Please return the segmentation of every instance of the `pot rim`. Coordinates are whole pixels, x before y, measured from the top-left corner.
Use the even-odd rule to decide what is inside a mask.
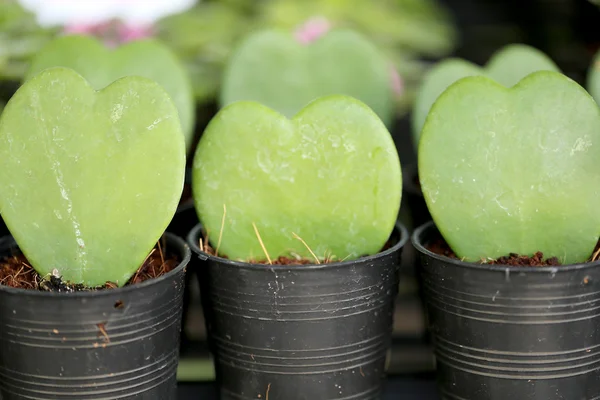
[[[557,273],[600,267],[600,259],[593,262],[581,263],[558,266],[519,266],[480,264],[458,260],[434,253],[426,248],[421,242],[421,237],[426,232],[432,229],[438,230],[433,220],[425,223],[416,229],[411,236],[411,242],[414,248],[420,253],[428,257],[433,258],[446,264],[450,264],[462,268],[469,268],[477,270],[496,271],[506,272],[507,271],[513,272],[542,273]]]
[[[98,297],[118,295],[134,291],[143,289],[169,279],[178,274],[187,267],[191,259],[191,250],[185,241],[178,236],[169,232],[164,232],[167,242],[180,248],[179,255],[183,257],[175,269],[157,278],[150,279],[140,283],[111,289],[93,291],[63,292],[55,292],[9,287],[0,284],[0,295],[4,294],[11,295],[22,295],[38,297],[83,298]],[[6,236],[0,239],[0,244],[3,239],[10,243],[15,243],[14,239],[10,236]]]
[[[344,261],[321,264],[287,265],[276,265],[249,263],[241,261],[231,260],[211,255],[202,251],[197,244],[202,227],[201,222],[194,226],[187,236],[187,242],[192,251],[203,261],[210,260],[220,263],[224,266],[253,270],[288,270],[292,268],[300,270],[312,270],[310,271],[333,269],[350,264],[360,262],[371,262],[388,255],[399,251],[409,242],[410,236],[405,226],[396,220],[392,234],[396,231],[400,234],[400,238],[396,244],[388,249],[375,254],[357,259]]]

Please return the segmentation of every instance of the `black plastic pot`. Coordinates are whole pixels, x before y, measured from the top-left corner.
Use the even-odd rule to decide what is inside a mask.
[[[418,169],[416,163],[403,168],[403,184],[404,192],[403,197],[406,197],[407,203],[411,214],[413,225],[414,227],[418,227],[431,220],[432,219],[428,209],[418,181]]]
[[[390,346],[395,298],[398,290],[399,270],[402,248],[408,240],[408,233],[402,225],[398,224],[392,237],[392,247],[376,255],[353,261],[307,266],[275,266],[244,263],[210,256],[200,251],[198,246],[201,230],[200,224],[189,233],[188,242],[201,261],[198,270],[211,349],[215,358],[217,378],[221,400],[262,399],[313,400],[345,399],[368,400],[380,398],[385,370],[386,354]]]
[[[556,267],[517,267],[471,264],[432,253],[424,247],[439,234],[434,224],[430,222],[417,229],[412,236],[413,245],[422,255],[422,275],[430,329],[432,335],[437,363],[438,386],[444,399],[461,400],[504,400],[508,399],[573,400],[600,399],[600,262]]]
[[[127,287],[91,292],[61,293],[18,289],[0,286],[0,400],[50,399],[97,400],[103,399],[176,400],[176,373],[178,362],[179,341],[185,270],[191,255],[189,247],[179,238],[167,233],[167,248],[182,260],[176,269],[158,278]],[[18,250],[12,238],[4,237],[0,243],[0,255],[6,256]]]

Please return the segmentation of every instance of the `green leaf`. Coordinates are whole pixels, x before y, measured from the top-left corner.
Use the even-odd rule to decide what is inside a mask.
[[[402,188],[400,164],[394,143],[387,129],[374,112],[361,102],[347,96],[334,95],[316,99],[290,120],[275,111],[255,102],[240,101],[223,108],[210,123],[203,135],[195,154],[192,183],[196,208],[214,246],[218,246],[218,237],[222,236],[220,252],[235,260],[266,259],[253,227],[254,222],[271,258],[294,254],[313,259],[310,253],[294,234],[302,238],[320,259],[333,255],[340,259],[349,259],[378,252],[389,238],[398,215]],[[225,206],[225,225],[221,228]]]
[[[575,82],[558,72],[540,71],[531,74],[509,89],[485,77],[470,77],[461,79],[445,91],[434,104],[424,126],[418,155],[420,182],[430,212],[441,233],[458,256],[470,261],[507,255],[511,252],[526,255],[542,251],[546,257],[556,256],[564,263],[585,262],[591,254],[600,234],[600,173],[600,110],[588,93]]]
[[[128,77],[120,79],[97,93],[82,76],[70,69],[55,67],[44,71],[25,82],[7,104],[0,118],[0,213],[24,254],[39,273],[45,275],[57,269],[66,281],[94,286],[110,281],[123,285],[138,268],[162,234],[173,216],[183,189],[185,158],[185,147],[176,108],[165,90],[154,82],[143,77]]]
[[[393,105],[389,66],[385,58],[374,45],[360,35],[348,30],[332,31],[309,45],[300,44],[291,34],[269,30],[258,32],[248,37],[234,53],[224,74],[220,100],[223,106],[239,100],[250,100],[259,102],[272,108],[289,117],[293,116],[304,106],[318,97],[336,94],[352,96],[365,103],[374,110],[386,124],[390,124],[393,117]]]
[[[101,89],[118,79],[126,76],[135,75],[145,77],[159,83],[169,94],[177,107],[188,150],[193,142],[195,116],[194,103],[191,81],[183,65],[167,46],[158,41],[151,39],[138,40],[123,45],[114,50],[107,47],[101,42],[93,37],[74,35],[67,35],[55,39],[49,43],[32,59],[30,67],[26,73],[25,80],[49,67],[60,66],[73,69],[83,76],[97,89]]]
[[[550,57],[536,48],[521,44],[511,44],[502,48],[492,55],[485,67],[487,74],[501,84],[507,87],[513,86],[530,74],[537,71],[548,71],[561,72],[559,68]]]
[[[523,78],[533,72],[543,70],[559,72],[561,71],[550,58],[538,49],[522,44],[510,44],[496,51],[483,68],[477,65],[462,59],[452,58],[440,62],[426,74],[416,96],[412,118],[412,124],[413,144],[418,144],[422,128],[428,113],[432,105],[441,93],[453,83],[462,78],[469,76],[486,76],[495,80],[506,87],[513,86]]]
[[[478,66],[468,61],[456,58],[449,58],[432,67],[425,76],[422,83],[417,92],[415,99],[411,121],[413,137],[413,145],[418,145],[421,132],[423,125],[432,105],[441,93],[453,83],[462,78],[469,76],[485,75],[484,70]]]

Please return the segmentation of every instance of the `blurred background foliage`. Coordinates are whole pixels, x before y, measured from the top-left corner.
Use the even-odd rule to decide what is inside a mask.
[[[158,20],[154,27],[154,35],[169,45],[185,63],[193,80],[196,99],[200,104],[213,102],[219,87],[221,74],[231,52],[242,38],[250,32],[265,28],[276,28],[293,30],[311,17],[320,16],[327,18],[334,27],[349,27],[361,32],[371,38],[387,56],[402,78],[404,91],[398,98],[399,112],[405,110],[412,100],[413,90],[431,61],[449,55],[455,48],[458,38],[457,30],[450,12],[436,0],[372,0],[368,1],[338,0],[201,0],[190,10]],[[7,80],[20,80],[28,60],[46,41],[61,33],[61,27],[49,29],[38,26],[33,15],[20,7],[16,0],[0,0],[0,78]]]
[[[9,0],[0,0],[0,80],[20,80],[24,73],[30,58],[35,53],[50,39],[61,31],[60,27],[54,28],[44,28],[39,26],[36,22],[35,15],[24,10],[17,2]]]
[[[343,27],[355,29],[373,40],[386,55],[401,77],[403,86],[402,94],[397,97],[398,118],[410,110],[416,88],[425,72],[437,61],[448,56],[462,57],[479,64],[484,63],[496,49],[508,43],[521,42],[537,47],[555,60],[566,74],[581,82],[593,55],[599,46],[600,31],[598,24],[600,0],[304,0],[199,0],[196,5],[184,12],[166,17],[155,23],[152,33],[171,47],[186,65],[193,80],[195,96],[199,105],[213,104],[220,84],[222,71],[232,51],[247,34],[256,30],[267,28],[294,30],[308,19],[317,16],[327,18],[333,27]],[[22,9],[17,0],[0,0],[0,80],[18,84],[32,54],[36,52],[50,39],[62,33],[62,27],[45,28],[37,25],[34,15]]]

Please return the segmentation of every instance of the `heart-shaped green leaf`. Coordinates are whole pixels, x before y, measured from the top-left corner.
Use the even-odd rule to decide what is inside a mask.
[[[421,186],[430,212],[441,233],[458,256],[472,262],[487,257],[496,258],[512,252],[527,255],[542,251],[547,257],[556,256],[564,263],[583,262],[591,255],[600,234],[600,118],[600,110],[591,97],[582,87],[560,73],[539,70],[508,89],[486,77],[466,77],[451,85],[435,102],[424,126],[418,155]]]
[[[365,103],[378,114],[384,123],[389,124],[393,117],[393,98],[387,61],[375,46],[361,35],[349,30],[331,31],[310,44],[301,44],[289,33],[268,30],[258,32],[248,37],[232,56],[224,73],[222,88],[220,95],[221,104],[226,105],[239,100],[257,101],[289,117],[293,116],[308,103],[321,96],[340,94],[351,96]]]
[[[400,164],[394,143],[384,124],[364,103],[343,95],[331,95],[311,102],[290,120],[273,110],[255,102],[240,101],[223,108],[213,119],[205,131],[196,151],[193,168],[193,190],[197,212],[214,245],[219,247],[221,253],[235,259],[266,259],[254,228],[254,223],[270,257],[297,255],[312,258],[311,254],[295,234],[304,241],[320,259],[335,256],[339,259],[349,259],[379,251],[390,236],[398,214],[402,187]]]
[[[595,56],[588,72],[587,81],[587,88],[590,94],[591,94],[598,104],[600,104],[600,50]]]
[[[504,47],[493,54],[486,65],[482,67],[465,60],[454,58],[447,59],[439,63],[426,74],[416,96],[411,123],[412,123],[413,143],[417,146],[423,125],[432,105],[441,93],[453,83],[462,78],[470,76],[486,76],[507,87],[513,86],[526,76],[533,72],[543,70],[559,72],[561,71],[548,56],[535,48],[521,44],[512,44]]]
[[[194,100],[191,81],[182,63],[169,48],[160,42],[152,39],[147,39],[131,42],[123,45],[114,50],[107,47],[101,42],[93,37],[74,35],[67,35],[52,40],[33,59],[24,79],[28,79],[46,68],[60,66],[73,69],[87,79],[95,89],[99,90],[120,78],[127,76],[134,75],[145,77],[159,83],[171,97],[177,107],[187,147],[189,152],[193,140],[195,119]]]
[[[144,77],[128,77],[120,79],[97,93],[82,76],[72,70],[55,66],[44,71],[25,82],[7,104],[0,118],[0,213],[23,252],[36,270],[43,275],[57,269],[66,281],[94,286],[110,281],[122,286],[141,264],[164,231],[174,214],[183,188],[185,161],[185,146],[176,108],[168,95],[161,86]]]

